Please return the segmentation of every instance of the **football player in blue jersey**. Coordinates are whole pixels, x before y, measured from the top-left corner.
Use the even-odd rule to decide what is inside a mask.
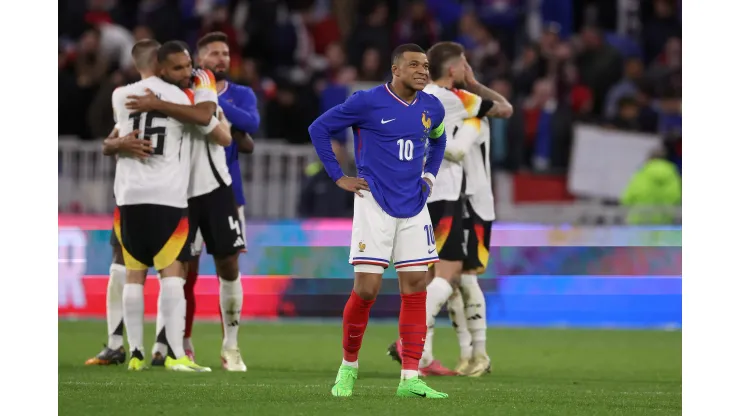
[[[331,391],[333,396],[351,396],[358,373],[358,356],[371,308],[380,289],[383,271],[392,261],[398,273],[402,300],[399,321],[399,332],[403,345],[401,379],[395,395],[402,397],[447,398],[447,394],[432,389],[419,378],[419,366],[426,335],[426,274],[429,264],[438,261],[432,225],[426,203],[444,155],[445,144],[444,109],[439,99],[422,91],[429,81],[429,64],[424,50],[416,44],[406,44],[395,48],[392,58],[393,81],[369,90],[356,92],[343,103],[329,110],[313,122],[309,129],[312,141],[327,172],[339,187],[355,194],[351,249],[349,261],[355,269],[354,287],[343,313],[343,359]],[[345,176],[331,147],[331,138],[349,127],[353,129],[358,175],[354,178]],[[425,159],[425,146],[430,146]]]

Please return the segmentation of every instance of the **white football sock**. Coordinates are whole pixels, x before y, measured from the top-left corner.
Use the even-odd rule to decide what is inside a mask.
[[[234,281],[225,280],[219,277],[219,286],[220,306],[222,315],[224,339],[222,345],[224,349],[233,349],[238,347],[238,338],[239,322],[241,314],[243,298],[243,291],[240,277]]]
[[[354,368],[358,368],[358,361],[354,361],[354,362],[347,361],[343,359],[342,361],[342,365],[346,365]]]
[[[123,346],[123,334],[116,334],[118,329],[123,327],[123,291],[126,280],[126,271],[125,266],[114,263],[110,265],[106,299],[106,313],[108,333],[108,347],[115,350]]]
[[[186,306],[183,287],[185,283],[185,279],[181,277],[167,277],[161,279],[160,290],[160,309],[163,315],[165,333],[171,350],[177,360],[185,355],[183,344],[183,340],[185,328],[185,320]]]
[[[472,337],[468,328],[463,299],[459,289],[456,289],[450,298],[447,303],[447,309],[454,328],[456,332],[460,348],[460,358],[469,359],[472,357]]]
[[[168,353],[168,347],[166,343],[162,342],[166,337],[166,333],[163,334],[165,318],[164,317],[161,304],[162,300],[161,279],[160,280],[160,290],[158,298],[157,309],[156,321],[155,328],[155,342],[152,353],[153,357],[158,351],[162,356],[166,357]]]
[[[143,292],[144,286],[140,284],[130,283],[125,283],[123,290],[123,315],[130,352],[137,350],[143,354],[143,340],[144,336],[143,332],[144,316],[144,299]]]
[[[414,377],[418,377],[419,373],[418,371],[414,370],[402,370],[401,373],[401,378],[402,380],[406,380]]]
[[[426,303],[427,325],[428,330],[434,327],[436,318],[443,305],[445,304],[452,293],[453,289],[447,280],[441,277],[435,277],[427,287],[427,299]],[[431,340],[427,339],[420,362],[420,367],[426,367],[433,359],[431,344]]]
[[[477,276],[472,274],[463,274],[461,277],[461,290],[465,306],[465,310],[467,321],[467,325],[471,334],[473,350],[473,355],[486,355],[486,332],[487,328],[486,317],[486,307],[484,295],[479,285]]]

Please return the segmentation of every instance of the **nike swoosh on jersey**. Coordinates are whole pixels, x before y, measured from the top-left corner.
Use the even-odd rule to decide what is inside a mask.
[[[395,118],[393,119],[387,120],[381,119],[381,124],[386,124],[395,120],[396,120]]]

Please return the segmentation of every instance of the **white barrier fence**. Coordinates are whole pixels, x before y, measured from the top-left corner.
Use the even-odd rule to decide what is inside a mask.
[[[285,144],[278,141],[260,140],[253,154],[240,156],[246,204],[246,215],[251,218],[266,219],[296,219],[302,180],[307,165],[318,160],[312,145]],[[59,143],[58,206],[60,213],[110,214],[114,209],[113,184],[116,159],[102,155],[102,141],[81,141],[75,138],[60,138]],[[624,224],[630,210],[617,206],[605,206],[599,203],[549,204],[514,204],[503,194],[497,196],[496,208],[497,218],[504,221],[561,224]],[[677,224],[681,222],[681,212],[680,208],[646,208],[650,211],[658,210],[667,212]],[[506,175],[498,175],[496,179],[496,192],[504,192],[509,186]]]
[[[259,142],[252,155],[240,155],[244,190],[247,203],[246,213],[249,217],[271,219],[296,218],[301,182],[307,165],[318,159],[312,146],[297,146],[267,140]],[[73,138],[60,138],[58,159],[59,165],[59,212],[75,212],[89,214],[108,214],[112,212],[115,205],[113,194],[113,184],[116,159],[102,155],[102,141],[83,141]]]

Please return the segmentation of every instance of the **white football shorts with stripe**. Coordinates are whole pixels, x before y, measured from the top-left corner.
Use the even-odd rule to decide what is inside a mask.
[[[351,245],[349,263],[355,265],[355,271],[382,273],[392,262],[398,271],[425,271],[430,263],[435,263],[439,261],[430,217],[426,204],[419,214],[411,218],[395,218],[384,212],[369,192],[361,191],[365,197],[355,196]]]

